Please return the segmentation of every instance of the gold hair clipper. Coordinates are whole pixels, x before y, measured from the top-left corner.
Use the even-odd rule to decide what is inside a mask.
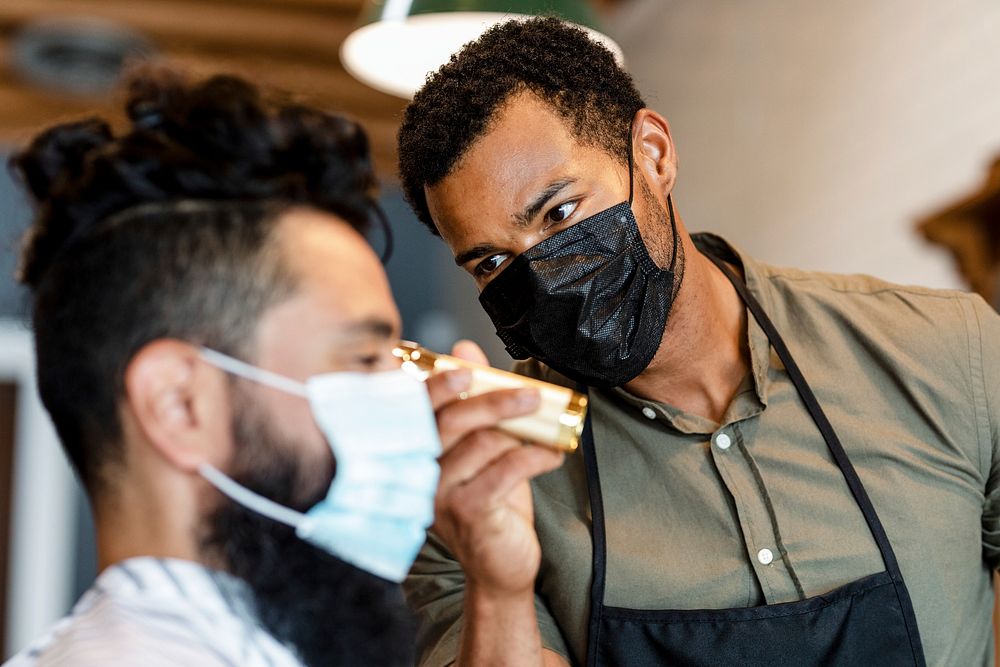
[[[498,390],[533,387],[540,393],[540,407],[532,414],[501,421],[497,424],[497,428],[513,436],[532,443],[570,452],[578,447],[585,421],[588,397],[569,388],[527,377],[431,351],[409,341],[400,341],[392,353],[402,361],[402,368],[423,380],[437,372],[465,368],[471,370],[472,378],[470,387],[462,398]]]

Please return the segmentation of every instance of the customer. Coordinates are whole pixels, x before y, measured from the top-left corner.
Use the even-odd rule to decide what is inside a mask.
[[[100,576],[70,614],[8,665],[175,666],[412,665],[412,625],[397,583],[405,575],[430,523],[439,445],[426,389],[392,364],[391,349],[400,332],[399,316],[380,262],[362,235],[375,206],[375,182],[365,134],[355,122],[303,106],[268,104],[249,82],[222,75],[194,85],[159,71],[132,80],[127,109],[130,125],[120,134],[98,119],[59,125],[41,134],[12,160],[38,207],[22,256],[20,279],[31,288],[40,393],[67,454],[86,488],[96,523]]]

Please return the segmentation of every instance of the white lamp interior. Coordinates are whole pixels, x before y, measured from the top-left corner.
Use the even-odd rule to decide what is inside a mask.
[[[341,59],[346,69],[355,77],[376,89],[408,100],[424,83],[428,74],[437,69],[465,44],[475,39],[491,26],[504,21],[514,19],[523,20],[530,17],[525,15],[488,12],[449,12],[420,15],[396,20],[382,20],[363,26],[348,36],[341,48]],[[620,47],[608,37],[591,29],[583,27],[593,38],[606,46],[621,64],[624,60]]]

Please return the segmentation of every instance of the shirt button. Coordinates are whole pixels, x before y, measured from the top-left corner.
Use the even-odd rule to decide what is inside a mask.
[[[723,450],[727,450],[731,445],[731,438],[727,435],[724,432],[716,436],[715,443],[719,449]]]
[[[651,420],[655,419],[657,415],[655,411],[650,407],[647,406],[642,409],[642,414],[647,418]]]
[[[764,565],[769,565],[773,560],[773,554],[771,550],[765,548],[758,551],[757,558],[760,563]]]

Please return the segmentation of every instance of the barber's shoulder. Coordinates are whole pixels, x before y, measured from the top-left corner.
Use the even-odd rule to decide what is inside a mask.
[[[849,303],[853,300],[870,302],[883,301],[886,307],[900,306],[904,303],[931,311],[941,309],[953,312],[960,302],[972,303],[976,295],[954,290],[893,283],[870,275],[862,274],[838,274],[759,264],[758,268],[761,279],[773,289],[781,293],[795,293],[813,297],[819,300],[831,300]]]
[[[576,383],[534,358],[530,358],[525,360],[516,360],[513,364],[511,370],[517,374],[551,383],[575,389]]]
[[[897,284],[867,275],[836,274],[760,265],[758,275],[767,299],[779,318],[798,327],[813,328],[816,335],[833,335],[837,329],[872,342],[877,341],[912,352],[923,352],[941,355],[953,354],[957,364],[967,358],[970,328],[982,298],[974,294],[953,290]]]

